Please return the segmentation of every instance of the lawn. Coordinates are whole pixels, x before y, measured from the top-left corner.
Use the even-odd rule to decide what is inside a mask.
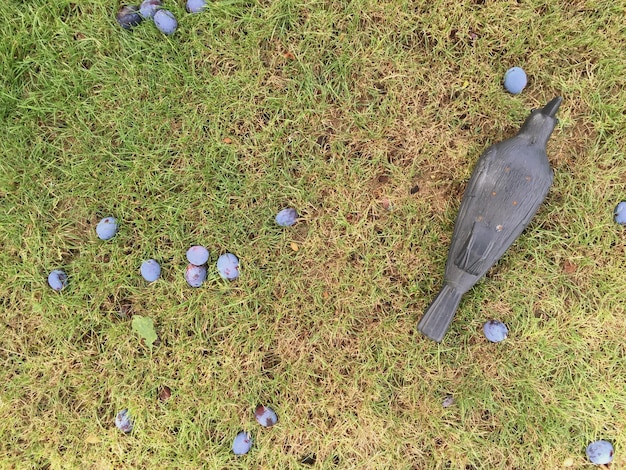
[[[201,15],[186,14],[183,2],[164,1],[180,22],[175,34],[165,37],[149,21],[128,32],[115,23],[116,1],[25,0],[0,2],[0,383],[0,468],[27,468],[526,469],[589,468],[584,448],[597,438],[612,441],[616,451],[613,469],[626,465],[625,229],[613,222],[613,207],[626,197],[626,29],[626,5],[620,2],[584,1],[216,0]],[[512,136],[530,111],[558,95],[563,97],[558,124],[547,147],[556,178],[546,201],[523,235],[464,299],[446,339],[438,345],[421,335],[415,325],[440,288],[452,229],[464,187],[478,157],[488,145]],[[195,290],[185,283],[186,249],[200,243],[211,250],[207,282]],[[233,282],[221,280],[214,265],[218,256],[229,251],[241,260],[241,277]],[[507,94],[501,85],[505,70],[522,66],[530,79],[522,95]],[[150,349],[131,328],[133,314],[153,319],[159,341]],[[481,325],[493,317],[507,323],[510,337],[500,344],[488,343]],[[108,242],[96,238],[95,225],[105,215],[119,219],[120,232]],[[240,430],[250,431],[255,443],[248,455],[234,456],[230,446]],[[149,285],[138,273],[143,259],[161,262],[162,278]],[[253,418],[259,403],[275,409],[279,424],[263,429]],[[70,284],[60,293],[47,287],[47,274],[55,268],[67,271]],[[290,205],[302,215],[293,227],[276,226],[275,213]],[[116,413],[128,408],[135,427],[128,435],[115,428]],[[169,400],[158,399],[164,386],[171,388]]]

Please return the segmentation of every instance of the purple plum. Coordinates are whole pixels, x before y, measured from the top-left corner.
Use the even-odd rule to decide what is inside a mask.
[[[512,67],[505,73],[504,78],[504,86],[507,91],[515,95],[520,94],[525,87],[527,83],[527,77],[525,72],[522,68],[518,67]]]
[[[144,0],[139,7],[139,11],[142,17],[146,19],[152,19],[157,10],[162,6],[162,0]]]
[[[500,342],[507,338],[508,333],[508,329],[505,324],[499,321],[495,320],[490,320],[483,325],[483,331],[485,336],[489,341],[494,342]]]
[[[128,413],[128,409],[125,409],[117,413],[115,420],[115,424],[118,429],[125,433],[130,433],[133,428],[133,423]]]
[[[161,272],[161,268],[159,264],[156,260],[152,259],[148,259],[142,263],[140,270],[141,275],[145,280],[149,282],[153,282],[157,280],[160,276]]]
[[[96,232],[99,238],[103,240],[108,240],[112,238],[116,235],[118,229],[118,225],[117,220],[113,217],[105,217],[99,221],[96,227]]]
[[[187,0],[186,4],[186,8],[187,12],[192,13],[197,13],[203,11],[206,7],[206,1],[204,0]]]
[[[296,210],[292,208],[285,208],[278,213],[275,218],[276,223],[280,226],[286,227],[291,226],[295,224],[299,216]]]
[[[206,279],[207,275],[207,270],[206,266],[197,266],[193,264],[189,264],[186,269],[185,274],[185,278],[188,284],[192,287],[197,288],[201,286]]]
[[[278,420],[276,413],[271,408],[260,405],[255,409],[255,417],[258,423],[262,426],[266,427],[270,427],[276,424]]]
[[[586,449],[586,454],[592,464],[600,465],[609,464],[613,459],[614,449],[611,443],[607,441],[603,440],[598,440],[589,444]]]
[[[196,245],[188,249],[186,253],[186,257],[191,264],[198,266],[204,265],[209,260],[210,254],[208,250],[204,246]]]
[[[240,273],[239,270],[239,261],[237,257],[233,254],[229,253],[224,254],[220,255],[217,261],[217,269],[220,275],[224,279],[229,280],[233,280],[238,278]]]
[[[119,25],[123,28],[128,30],[138,25],[142,22],[143,18],[138,12],[138,6],[123,5],[118,11],[116,15],[116,19]]]
[[[160,9],[154,13],[153,20],[158,30],[167,35],[172,35],[176,31],[178,24],[176,19],[172,12],[164,9]]]
[[[51,288],[57,292],[62,290],[67,284],[67,276],[65,272],[61,270],[53,270],[48,276],[48,283]]]
[[[243,455],[249,452],[253,442],[251,435],[247,432],[241,430],[234,439],[233,443],[232,448],[233,453],[237,455]]]

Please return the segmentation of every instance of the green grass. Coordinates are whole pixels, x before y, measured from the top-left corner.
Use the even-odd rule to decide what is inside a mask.
[[[32,0],[0,4],[0,293],[2,317],[0,324],[0,463],[3,468],[304,468],[300,459],[315,453],[315,468],[402,469],[554,469],[573,458],[572,468],[587,468],[584,449],[592,439],[608,439],[616,446],[615,468],[626,465],[625,230],[612,222],[612,207],[626,197],[626,60],[623,4],[603,1],[550,2],[331,0],[215,1],[204,15],[185,15],[182,2],[164,2],[180,18],[177,34],[165,38],[150,23],[125,32],[114,21],[115,2],[100,0],[81,2]],[[549,197],[527,231],[465,299],[443,344],[432,343],[416,332],[416,323],[439,288],[458,203],[475,161],[486,146],[512,135],[529,111],[558,94],[564,97],[559,124],[547,148],[556,176]],[[199,243],[210,247],[213,262],[225,250],[240,256],[243,276],[233,284],[221,281],[212,265],[205,286],[191,290],[183,279],[186,248]],[[149,351],[131,329],[131,314],[147,315],[154,320],[161,344]],[[530,85],[517,98],[502,91],[501,77],[514,64],[526,68]],[[508,323],[511,336],[501,345],[488,344],[480,332],[483,321],[495,317]],[[120,234],[107,243],[96,239],[94,224],[108,214],[121,220]],[[256,444],[250,454],[236,459],[229,447],[240,429],[252,430]],[[163,278],[149,286],[137,274],[142,260],[152,257],[162,262]],[[252,414],[259,402],[274,407],[281,421],[272,429],[261,429]],[[276,211],[290,204],[304,216],[296,226],[284,230],[272,223]],[[71,283],[60,295],[46,285],[49,270],[66,269]],[[136,424],[133,433],[125,436],[114,427],[115,413],[129,407]],[[172,398],[163,403],[156,398],[163,384],[172,388]],[[449,393],[456,398],[453,407],[440,405]]]

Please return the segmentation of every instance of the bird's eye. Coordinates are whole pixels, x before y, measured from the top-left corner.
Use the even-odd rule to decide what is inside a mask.
[[[537,109],[538,108],[531,108],[531,113],[534,113]]]

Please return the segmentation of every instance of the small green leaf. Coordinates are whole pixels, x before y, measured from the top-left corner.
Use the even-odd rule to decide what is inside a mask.
[[[138,315],[134,315],[132,319],[132,329],[138,333],[145,341],[147,345],[151,348],[153,344],[157,339],[157,335],[154,328],[154,324],[152,318],[145,317]]]

